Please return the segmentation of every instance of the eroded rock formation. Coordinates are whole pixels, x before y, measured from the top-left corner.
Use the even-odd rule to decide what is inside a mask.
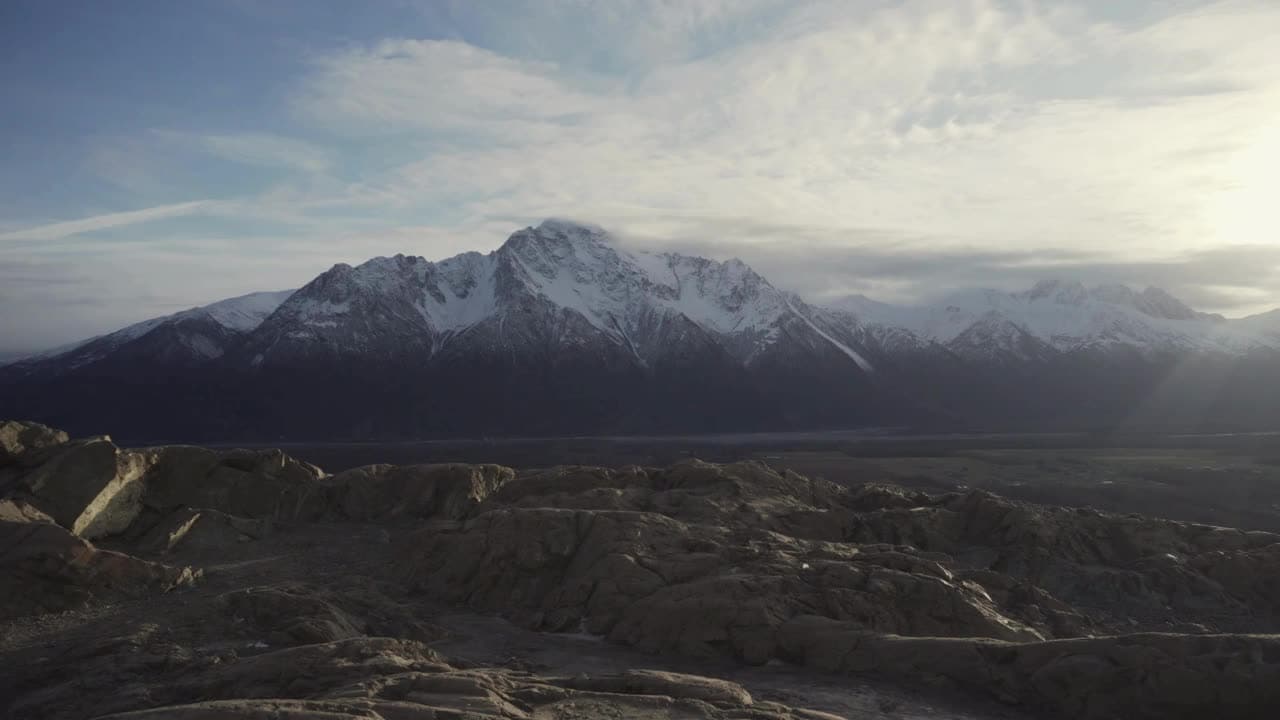
[[[454,662],[428,647],[453,633],[434,619],[460,610],[501,616],[530,631],[587,634],[651,654],[760,666],[773,663],[940,688],[1041,713],[1073,718],[1264,717],[1280,705],[1280,636],[1280,537],[1264,533],[1013,502],[982,491],[926,494],[878,484],[844,487],[749,462],[721,466],[692,461],[663,469],[563,467],[522,473],[494,465],[369,466],[331,476],[277,451],[216,451],[185,447],[121,450],[105,438],[72,441],[47,428],[4,422],[0,474],[1,612],[15,620],[0,656],[15,669],[0,686],[15,717],[580,718],[594,717],[817,718],[822,713],[759,699],[734,682],[655,670],[581,674]]]

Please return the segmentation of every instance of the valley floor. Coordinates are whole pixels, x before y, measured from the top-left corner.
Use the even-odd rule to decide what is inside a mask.
[[[851,432],[750,434],[711,436],[520,439],[427,442],[305,444],[285,446],[291,454],[334,471],[371,463],[495,462],[524,469],[569,464],[616,466],[627,464],[662,466],[692,458],[723,463],[749,459],[849,486],[871,481],[885,481],[933,492],[976,487],[1029,502],[1145,514],[1192,522],[1280,532],[1280,433],[1200,435],[1133,435],[1104,438],[1076,433],[913,436]]]

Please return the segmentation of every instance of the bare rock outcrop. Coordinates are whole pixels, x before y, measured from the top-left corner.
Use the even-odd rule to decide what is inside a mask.
[[[1255,708],[1279,706],[1272,683],[1280,667],[1280,641],[1272,636],[1211,634],[1275,626],[1275,577],[1280,575],[1280,539],[1273,535],[1092,511],[1030,506],[981,492],[928,495],[874,486],[848,490],[748,463],[720,466],[691,462],[663,470],[559,468],[534,473],[506,484],[459,527],[423,529],[404,538],[394,573],[411,588],[440,600],[506,616],[527,627],[555,631],[582,629],[643,650],[705,657],[727,655],[755,665],[778,658],[825,670],[872,673],[985,692],[993,697],[1071,717],[1167,717],[1174,708],[1246,718]]]
[[[175,567],[147,561],[121,553],[101,549],[27,509],[24,519],[0,519],[0,611],[6,617],[60,611],[82,607],[91,600],[140,595],[149,592],[162,592],[194,583],[199,573],[187,567]]]
[[[0,611],[12,616],[82,607],[97,600],[168,599],[168,624],[137,625],[108,640],[92,632],[50,655],[32,646],[11,679],[0,678],[0,695],[17,698],[0,709],[20,717],[246,717],[349,718],[426,717],[561,718],[615,717],[816,718],[822,715],[763,700],[733,682],[663,671],[569,674],[452,662],[427,646],[449,634],[431,615],[447,606],[506,617],[528,631],[585,633],[640,651],[761,666],[781,662],[825,672],[877,675],[984,696],[1040,713],[1072,718],[1269,717],[1280,704],[1280,635],[1280,615],[1280,536],[1145,517],[1013,502],[980,490],[930,494],[877,484],[846,488],[752,462],[716,465],[693,461],[664,468],[559,467],[521,473],[495,465],[366,466],[332,476],[276,450],[119,449],[105,437],[71,441],[46,427],[0,423]],[[199,572],[126,555],[211,566],[220,580],[187,596],[160,593],[190,586]],[[285,571],[287,578],[254,575],[258,562]],[[341,557],[326,568],[315,556]]]
[[[606,511],[644,512],[682,521],[696,536],[707,528],[730,528],[736,543],[753,534],[815,548],[807,553],[859,551],[865,559],[871,553],[893,552],[898,571],[929,578],[917,568],[931,568],[946,581],[986,596],[1005,616],[1049,638],[1136,631],[1280,631],[1280,592],[1266,568],[1276,568],[1280,536],[1130,515],[1115,515],[1092,510],[1036,506],[1015,502],[981,491],[928,494],[875,485],[847,489],[749,462],[718,466],[693,461],[662,470],[579,468],[555,468],[523,476],[505,486],[478,510],[568,508],[591,513]],[[817,566],[808,556],[798,561]]]
[[[790,660],[823,670],[881,674],[901,679],[975,690],[1060,716],[1076,718],[1203,717],[1263,718],[1280,706],[1280,636],[1227,635],[1141,634],[1017,644],[985,639],[915,638],[869,633],[854,625],[814,616],[800,616],[780,628],[781,649]]]
[[[414,521],[430,518],[462,520],[515,476],[512,470],[500,466],[451,464],[406,466],[374,465],[327,476],[322,470],[277,450],[212,450],[181,445],[125,451],[104,437],[67,441],[65,435],[34,424],[6,422],[2,431],[13,439],[5,447],[21,448],[0,471],[0,497],[23,500],[75,534],[88,539],[121,536],[144,538],[144,547],[165,550],[201,535],[215,540],[220,527],[226,537],[257,536],[266,530],[252,521],[308,522],[321,520],[382,521]]]
[[[28,421],[0,420],[0,468],[8,464],[27,450],[39,449],[67,442],[69,438],[66,432],[49,427],[42,424]]]
[[[12,494],[22,497],[47,514],[56,522],[81,537],[92,539],[124,532],[142,510],[143,478],[150,464],[145,453],[122,450],[114,445],[108,437],[66,442],[26,451],[0,472],[0,484],[9,487]]]
[[[291,457],[279,450],[229,450],[219,451],[187,446],[168,446],[144,451],[152,461],[145,478],[144,504],[161,513],[183,507],[212,509],[234,516],[299,521],[319,520],[330,511],[329,494],[319,480],[325,474],[319,468]]]
[[[487,612],[502,612],[531,627],[547,630],[585,629],[646,650],[709,656],[726,653],[760,664],[774,656],[776,625],[797,614],[822,610],[838,617],[857,618],[876,631],[1039,640],[1039,633],[1000,613],[980,589],[957,581],[938,564],[895,553],[865,553],[763,533],[742,537],[727,529],[686,524],[660,514],[625,511],[576,511],[542,508],[495,510],[479,516],[458,533],[425,531],[405,539],[404,581],[435,596]]]
[[[353,583],[337,590],[319,588],[303,583],[284,583],[271,585],[254,586],[226,593],[218,597],[217,602],[224,616],[244,632],[250,631],[256,639],[271,646],[281,647],[349,639],[362,636],[393,637],[425,642],[438,639],[446,634],[442,629],[415,616],[411,611],[389,599],[371,584]]]
[[[216,550],[237,543],[263,539],[271,534],[273,526],[271,518],[241,518],[216,510],[182,507],[168,514],[148,530],[135,544],[138,551],[147,554],[162,554],[196,552]]]
[[[7,497],[21,499],[50,516],[55,522],[79,536],[92,540],[132,532],[138,534],[164,515],[184,507],[214,509],[232,515],[257,518],[318,519],[329,510],[326,489],[316,481],[321,472],[278,451],[216,451],[178,446],[138,450],[122,450],[105,437],[65,442],[27,450],[0,471],[0,483]]]
[[[833,716],[770,702],[756,702],[741,685],[717,679],[653,671],[569,677],[531,674],[496,668],[458,668],[419,641],[364,636],[273,649],[250,655],[203,652],[168,642],[156,628],[88,647],[74,658],[79,672],[93,672],[85,678],[68,675],[66,683],[52,685],[33,698],[19,699],[9,710],[34,720],[57,717],[138,718],[292,718],[310,720],[417,718],[533,719],[590,720],[603,717],[628,717],[781,720],[832,720]],[[71,667],[61,658],[57,667],[41,668],[51,676]]]
[[[326,479],[323,483],[331,490],[334,509],[344,518],[357,521],[387,521],[420,519],[435,517],[459,521],[469,515],[496,491],[514,478],[514,470],[496,465],[476,465],[452,464],[396,466],[383,464],[362,467],[346,471]]]

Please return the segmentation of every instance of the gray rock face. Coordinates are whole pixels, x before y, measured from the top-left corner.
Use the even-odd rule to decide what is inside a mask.
[[[20,487],[33,505],[45,512],[59,524],[76,534],[90,539],[123,532],[141,512],[142,478],[149,465],[149,458],[143,453],[119,450],[108,438],[94,438],[48,446],[25,453],[6,469],[0,471],[0,475],[8,479],[8,485]]]

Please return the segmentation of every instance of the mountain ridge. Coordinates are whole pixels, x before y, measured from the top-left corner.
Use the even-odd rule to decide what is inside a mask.
[[[1269,344],[1272,323],[1280,333],[1280,309],[1234,320],[1196,311],[1163,289],[1151,285],[1139,292],[1119,283],[1085,287],[1082,283],[1058,278],[1041,280],[1025,291],[1006,292],[985,288],[956,291],[931,304],[891,305],[858,294],[824,302],[807,302],[793,293],[778,289],[738,258],[720,261],[672,252],[654,252],[620,247],[600,226],[552,217],[539,225],[514,232],[500,248],[487,254],[471,251],[435,262],[413,255],[377,256],[355,266],[339,262],[304,288],[351,279],[367,287],[394,275],[397,264],[415,267],[425,296],[415,309],[428,322],[424,329],[441,335],[460,334],[496,311],[495,278],[516,273],[557,306],[575,311],[600,330],[628,343],[627,330],[617,325],[619,319],[635,322],[624,306],[636,288],[611,286],[607,272],[626,265],[654,290],[662,310],[678,312],[721,335],[765,327],[780,313],[804,307],[801,317],[834,312],[853,315],[854,325],[913,335],[917,341],[946,343],[978,324],[991,310],[1040,340],[1088,339],[1105,334],[1106,327],[1071,328],[1075,333],[1039,326],[1036,321],[1062,323],[1063,317],[1010,316],[1010,306],[1056,306],[1086,310],[1098,305],[1122,308],[1151,321],[1198,321],[1233,329],[1181,337],[1177,342],[1220,351],[1240,351],[1251,341]],[[320,328],[349,311],[345,301],[288,306],[293,290],[251,293],[133,324],[122,329],[33,354],[10,359],[10,364],[54,358],[104,338],[131,340],[163,324],[205,313],[228,329],[243,333],[254,331],[282,306],[305,324]],[[734,312],[737,308],[705,303],[706,293],[683,294],[682,280],[706,281],[705,268],[712,268],[712,281],[733,291],[765,292],[765,306],[756,314]],[[566,267],[569,275],[604,267],[606,276],[579,283],[559,271]],[[1117,339],[1148,341],[1119,326]],[[494,260],[514,258],[516,262],[498,271]],[[507,277],[505,295],[511,295],[513,278]],[[591,297],[582,290],[604,289]],[[262,300],[251,311],[240,308]],[[577,250],[586,248],[586,263]],[[1127,319],[1113,314],[1106,321]],[[1178,327],[1164,322],[1163,329]]]
[[[1247,386],[1270,382],[1280,349],[1280,325],[1268,317],[1232,322],[1198,313],[1164,291],[1047,280],[1024,292],[975,291],[955,293],[938,306],[893,306],[857,296],[821,306],[775,286],[744,262],[625,248],[600,227],[554,219],[517,231],[490,254],[470,252],[435,262],[405,254],[334,266],[297,290],[247,295],[139,323],[57,353],[0,367],[0,399],[78,431],[108,414],[113,427],[187,433],[202,440],[239,432],[327,437],[394,438],[477,433],[490,435],[778,430],[892,425],[913,427],[1074,426],[1135,422],[1166,422],[1161,414],[1198,423],[1280,423],[1280,395],[1257,410],[1234,406],[1266,396]],[[1199,368],[1170,391],[1167,380],[1193,360]]]

